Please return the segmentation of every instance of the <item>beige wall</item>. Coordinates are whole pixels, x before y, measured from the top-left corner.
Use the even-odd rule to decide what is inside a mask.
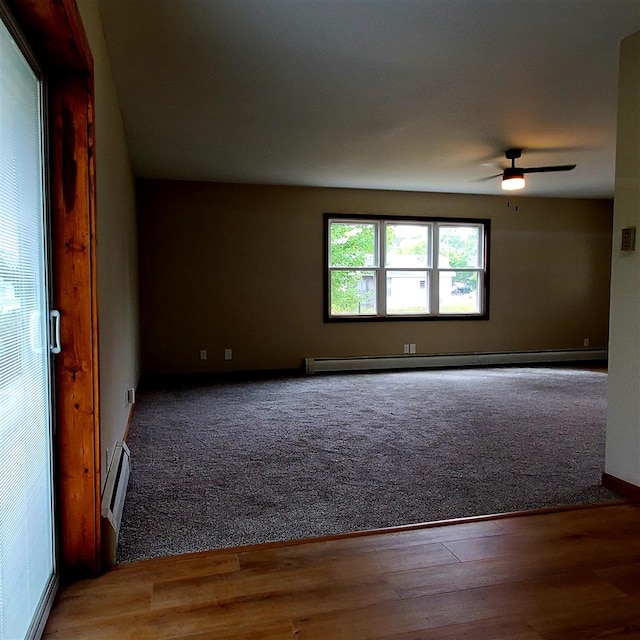
[[[126,401],[126,389],[137,385],[140,369],[139,361],[136,221],[134,180],[125,139],[122,121],[103,35],[101,20],[95,0],[77,0],[94,58],[95,78],[97,208],[97,257],[100,383],[100,418],[103,484],[106,476],[105,471],[116,441],[122,439],[127,425],[130,407]]]
[[[142,357],[144,374],[299,368],[305,357],[401,354],[403,343],[416,343],[418,353],[433,353],[582,348],[585,337],[593,348],[607,347],[612,211],[612,201],[524,198],[362,190],[237,185],[167,181],[139,181],[138,188]],[[338,212],[491,218],[492,222],[490,321],[402,322],[340,324],[323,322],[323,212]],[[233,361],[223,361],[224,348],[233,348]],[[209,350],[209,360],[199,361],[199,349]]]
[[[622,41],[620,61],[615,201],[611,295],[611,318],[609,376],[609,400],[605,472],[640,487],[640,232],[636,240],[636,250],[632,252],[619,251],[621,228],[633,226],[640,229],[640,31]]]

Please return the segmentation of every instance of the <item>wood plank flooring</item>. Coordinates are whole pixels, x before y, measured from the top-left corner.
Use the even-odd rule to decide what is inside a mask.
[[[640,505],[618,504],[550,513],[515,516],[361,536],[201,553],[120,565],[97,579],[74,583],[61,590],[45,631],[44,638],[79,639],[269,640],[293,638],[308,640],[583,640],[599,638],[640,639]]]

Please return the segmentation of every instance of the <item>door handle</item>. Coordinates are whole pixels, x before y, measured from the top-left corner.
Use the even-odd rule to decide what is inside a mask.
[[[51,338],[50,351],[53,354],[59,354],[61,351],[60,323],[61,315],[58,310],[51,310],[49,315],[50,317],[50,334]]]

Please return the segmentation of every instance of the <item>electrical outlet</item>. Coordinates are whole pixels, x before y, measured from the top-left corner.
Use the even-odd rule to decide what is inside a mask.
[[[404,344],[403,347],[403,353],[407,354],[409,353],[410,345],[408,344]]]
[[[415,343],[411,343],[409,346],[409,351],[411,354],[415,354],[416,352],[416,345]]]
[[[585,347],[589,347],[590,343],[590,342],[589,338],[584,338],[583,342],[583,346]]]
[[[200,360],[206,360],[207,358],[207,350],[202,349],[201,351],[200,349]]]
[[[228,348],[227,347],[224,351],[224,359],[227,360],[232,360],[232,349]]]
[[[131,388],[127,389],[127,403],[130,404],[135,404],[136,398],[136,392],[135,388]]]

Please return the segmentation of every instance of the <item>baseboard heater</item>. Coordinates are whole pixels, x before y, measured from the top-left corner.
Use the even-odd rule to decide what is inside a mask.
[[[582,349],[578,350],[555,350],[487,353],[416,355],[347,357],[341,358],[305,358],[305,370],[307,374],[338,372],[388,370],[460,367],[570,362],[575,361],[606,361],[608,356],[607,349]]]
[[[124,440],[116,443],[110,466],[107,473],[105,487],[102,497],[102,538],[103,560],[106,564],[114,564],[121,521],[130,471],[130,452]]]

